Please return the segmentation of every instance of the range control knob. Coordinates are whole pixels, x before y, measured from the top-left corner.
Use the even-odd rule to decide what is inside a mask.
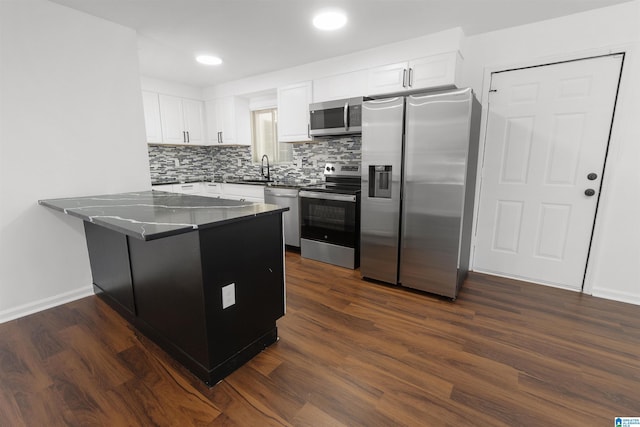
[[[595,195],[595,190],[593,189],[586,189],[584,192],[585,195],[590,197],[594,195]]]

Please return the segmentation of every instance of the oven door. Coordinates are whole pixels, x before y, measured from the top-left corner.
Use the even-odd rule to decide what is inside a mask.
[[[355,249],[358,238],[357,219],[357,199],[355,195],[351,195],[305,191],[300,191],[300,202],[301,238],[334,244]]]

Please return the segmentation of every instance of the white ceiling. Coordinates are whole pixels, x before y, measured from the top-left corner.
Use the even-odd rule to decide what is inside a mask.
[[[141,73],[146,76],[202,87],[337,56],[393,42],[429,34],[459,26],[467,36],[621,3],[629,0],[51,0],[58,3],[137,30]],[[310,25],[314,12],[327,7],[339,7],[348,13],[349,22],[346,27],[333,33],[320,32]],[[203,52],[221,56],[225,64],[217,67],[208,67],[194,62],[194,54]]]

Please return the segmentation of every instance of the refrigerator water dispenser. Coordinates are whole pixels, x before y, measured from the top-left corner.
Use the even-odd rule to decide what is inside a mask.
[[[369,197],[376,198],[391,198],[392,170],[392,165],[369,165]]]

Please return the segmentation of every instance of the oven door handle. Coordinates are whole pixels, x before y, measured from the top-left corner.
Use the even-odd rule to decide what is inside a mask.
[[[300,197],[338,201],[351,202],[356,203],[356,195],[350,195],[330,193],[319,192],[305,191],[300,191],[299,194]]]

